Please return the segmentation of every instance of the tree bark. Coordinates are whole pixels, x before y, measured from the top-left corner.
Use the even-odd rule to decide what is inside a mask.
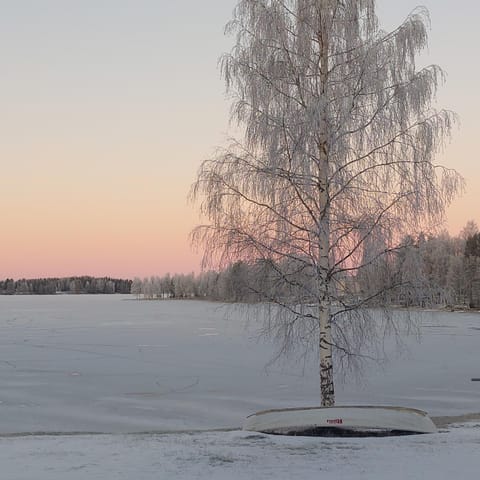
[[[328,180],[329,162],[327,101],[328,95],[327,87],[328,83],[328,31],[326,23],[326,15],[322,15],[322,12],[328,12],[328,6],[329,0],[323,0],[320,5],[320,21],[318,38],[320,51],[320,73],[319,83],[320,93],[319,98],[324,100],[321,116],[319,138],[319,194],[320,216],[318,222],[319,236],[318,234],[319,246],[318,275],[319,281],[319,349],[321,406],[328,407],[335,405],[333,368],[331,324],[331,310],[329,289],[330,261],[330,217]]]

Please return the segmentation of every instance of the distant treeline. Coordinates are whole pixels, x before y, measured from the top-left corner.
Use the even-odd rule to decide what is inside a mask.
[[[331,292],[339,302],[347,304],[352,298],[365,300],[365,304],[371,306],[399,305],[424,307],[430,305],[480,307],[480,235],[477,225],[470,221],[458,237],[452,237],[446,231],[434,236],[421,235],[417,238],[406,237],[399,248],[381,260],[369,262],[365,268],[337,280],[335,290]],[[308,292],[315,292],[315,275],[299,261],[278,267],[273,261],[264,259],[251,263],[239,261],[230,265],[221,271],[208,271],[199,275],[169,274],[162,277],[134,278],[130,292],[139,298],[152,299],[181,298],[203,298],[217,301],[254,303],[276,298],[286,303],[299,297],[299,288],[305,293],[305,303],[315,302],[314,295],[309,296]],[[366,248],[363,255],[368,256]]]
[[[40,295],[63,294],[110,294],[121,293],[126,294],[130,293],[132,281],[130,280],[109,278],[109,277],[98,278],[87,276],[79,277],[53,278],[23,279],[18,280],[8,279],[0,282],[0,294],[7,295],[23,294]]]
[[[434,236],[421,235],[417,238],[405,237],[400,248],[381,260],[369,262],[365,268],[337,280],[333,294],[338,301],[348,303],[350,298],[365,299],[367,305],[391,305],[414,306],[440,305],[480,307],[480,232],[474,222],[469,222],[458,237],[452,237],[446,231]],[[0,281],[0,294],[100,294],[129,293],[146,299],[197,298],[228,302],[261,302],[276,298],[286,303],[299,297],[299,288],[305,293],[304,302],[310,303],[315,301],[315,275],[298,259],[280,267],[268,258],[247,263],[240,261],[231,264],[221,271],[210,271],[199,274],[173,274],[130,280],[84,276],[80,277],[9,280]],[[369,252],[365,248],[364,255],[368,257]]]

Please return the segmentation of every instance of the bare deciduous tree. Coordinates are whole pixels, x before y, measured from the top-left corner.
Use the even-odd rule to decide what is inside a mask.
[[[251,285],[265,302],[265,328],[281,342],[282,351],[294,346],[318,346],[320,361],[320,381],[322,406],[334,405],[333,351],[339,354],[339,359],[352,359],[362,353],[380,324],[387,328],[393,325],[389,321],[374,322],[363,307],[397,287],[398,279],[386,278],[376,291],[364,297],[355,292],[355,276],[364,270],[386,264],[404,236],[440,224],[445,207],[463,184],[457,173],[434,164],[434,156],[449,136],[456,117],[449,111],[436,111],[431,104],[444,72],[437,66],[416,69],[415,58],[427,43],[428,12],[424,8],[415,9],[395,31],[385,32],[378,27],[374,0],[239,0],[227,30],[236,40],[232,52],[221,57],[222,72],[232,99],[231,117],[243,131],[242,141],[235,140],[202,165],[191,193],[210,223],[194,230],[193,238],[205,246],[204,263],[223,267],[238,260],[269,266],[269,273],[279,288],[263,291],[258,281]]]

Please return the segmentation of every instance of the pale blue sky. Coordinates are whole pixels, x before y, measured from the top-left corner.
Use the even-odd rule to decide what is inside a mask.
[[[0,177],[0,204],[2,208],[2,225],[0,233],[0,277],[72,274],[142,275],[196,269],[199,258],[191,253],[186,235],[198,220],[193,208],[185,198],[199,164],[225,137],[229,107],[217,66],[218,56],[230,47],[231,40],[223,36],[223,25],[230,19],[235,0],[182,1],[134,0],[0,0],[0,155],[3,173]],[[456,168],[468,179],[467,193],[449,209],[447,225],[455,234],[469,218],[480,222],[480,209],[477,194],[480,190],[480,169],[477,158],[477,114],[480,110],[478,50],[480,43],[480,4],[474,0],[428,0],[423,2],[430,10],[432,22],[429,53],[422,61],[439,64],[448,72],[448,81],[439,98],[442,106],[458,111],[463,123],[441,160],[448,166]],[[383,0],[377,2],[380,21],[389,29],[397,25],[419,2]]]

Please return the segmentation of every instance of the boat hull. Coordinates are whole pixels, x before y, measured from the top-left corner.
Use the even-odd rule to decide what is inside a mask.
[[[273,434],[294,435],[350,435],[354,436],[434,433],[438,430],[425,411],[401,407],[351,406],[339,406],[337,407],[321,407],[281,409],[261,411],[247,417],[243,427],[244,430]]]

